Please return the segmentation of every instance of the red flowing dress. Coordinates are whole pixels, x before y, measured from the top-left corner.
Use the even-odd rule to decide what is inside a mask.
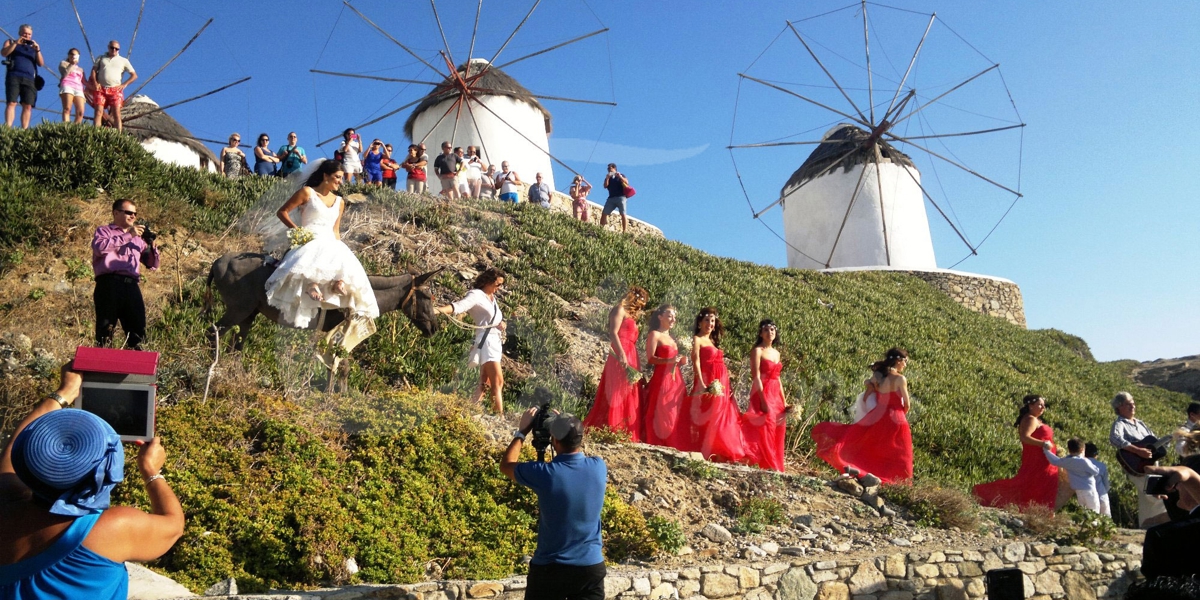
[[[781,363],[760,358],[759,372],[762,383],[762,391],[751,395],[746,413],[743,416],[743,436],[745,441],[747,460],[763,468],[781,471],[785,470],[784,454],[785,430],[785,406],[780,381]]]
[[[610,352],[601,376],[594,403],[583,423],[586,428],[597,428],[606,427],[613,430],[625,431],[630,434],[633,441],[640,442],[642,434],[640,395],[640,382],[630,385],[627,372]],[[639,331],[633,318],[626,317],[618,330],[618,336],[628,364],[635,369],[640,369],[636,346]]]
[[[1026,507],[1032,505],[1041,505],[1053,510],[1055,506],[1059,483],[1057,467],[1049,463],[1043,452],[1043,446],[1022,444],[1022,460],[1017,473],[1013,478],[999,480],[974,486],[973,493],[983,506],[1003,507],[1011,504]],[[1053,431],[1051,427],[1043,423],[1030,434],[1034,439],[1053,442]]]
[[[724,392],[719,395],[702,393],[698,395],[685,397],[675,428],[667,445],[683,451],[699,452],[707,459],[726,462],[736,462],[745,458],[745,447],[742,435],[741,415],[731,396],[731,385],[722,350],[712,346],[700,347],[700,367],[708,382],[720,381]]]
[[[877,395],[877,405],[859,421],[851,424],[824,422],[817,424],[812,430],[812,437],[816,444],[817,456],[841,472],[849,465],[864,473],[872,473],[888,484],[911,480],[913,473],[913,454],[910,428],[901,404],[902,399],[900,390]]]
[[[665,364],[656,364],[653,375],[644,389],[643,404],[645,411],[642,421],[644,427],[643,442],[663,446],[670,446],[670,438],[676,427],[686,396],[686,384],[677,363],[672,362]],[[677,356],[677,348],[660,344],[656,347],[655,356],[660,359],[671,359]]]

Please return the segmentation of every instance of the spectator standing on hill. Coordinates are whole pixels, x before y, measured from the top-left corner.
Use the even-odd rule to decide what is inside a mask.
[[[383,146],[383,142],[376,138],[362,155],[363,171],[367,184],[378,187],[382,185],[383,181],[382,161],[385,156]]]
[[[584,431],[580,420],[569,414],[553,414],[547,424],[555,456],[551,462],[534,461],[518,463],[520,452],[538,410],[535,406],[522,414],[519,427],[505,453],[500,466],[502,473],[514,481],[533,490],[538,497],[539,521],[537,546],[531,561],[524,597],[528,600],[603,600],[605,596],[604,583],[606,572],[602,548],[600,516],[604,501],[608,467],[601,458],[585,456],[581,449]]]
[[[300,171],[308,161],[303,148],[298,145],[298,138],[296,132],[290,132],[287,137],[287,144],[281,147],[277,153],[281,165],[280,172],[280,176],[286,176],[292,173]]]
[[[602,210],[600,224],[603,228],[607,223],[609,214],[615,210],[621,214],[622,233],[626,232],[627,224],[626,203],[627,199],[626,194],[629,183],[626,177],[617,171],[617,165],[609,163],[606,177],[603,185],[608,190],[609,196]]]
[[[428,157],[424,150],[424,145],[413,144],[409,146],[409,152],[402,166],[405,170],[407,174],[406,189],[409,193],[420,194],[425,193],[427,189],[427,176],[426,167],[428,163]]]
[[[463,147],[455,147],[454,152],[458,162],[456,169],[455,180],[455,188],[459,198],[466,198],[470,197],[470,187],[467,178],[467,159]]]
[[[7,39],[0,50],[0,55],[6,59],[6,109],[5,114],[6,126],[12,127],[15,119],[15,110],[18,103],[22,106],[21,127],[27,129],[30,124],[32,110],[36,105],[38,89],[35,84],[38,68],[44,65],[44,59],[41,53],[39,44],[33,40],[33,31],[30,24],[22,24],[18,29],[18,39]]]
[[[1109,496],[1111,485],[1109,478],[1109,472],[1106,463],[1098,459],[1098,447],[1093,443],[1089,442],[1085,444],[1084,455],[1097,468],[1096,485],[1099,504],[1101,514],[1107,516],[1111,517],[1111,506]]]
[[[60,80],[59,93],[62,104],[62,114],[64,122],[71,122],[71,112],[74,108],[75,117],[74,122],[78,124],[83,122],[86,100],[84,84],[85,73],[79,65],[80,57],[80,51],[72,47],[68,52],[66,59],[60,62],[59,67]]]
[[[383,179],[383,185],[390,189],[395,190],[397,186],[397,171],[400,166],[393,158],[393,148],[391,144],[384,144],[384,156],[381,162],[381,167]]]
[[[1132,396],[1127,392],[1118,392],[1110,403],[1117,415],[1110,431],[1110,443],[1119,451],[1126,450],[1144,459],[1149,459],[1153,456],[1151,450],[1133,445],[1155,434],[1144,422],[1136,418],[1136,405]],[[1146,528],[1167,520],[1166,509],[1162,501],[1145,493],[1146,475],[1132,475],[1127,472],[1127,476],[1137,492],[1138,504],[1139,527]]]
[[[438,177],[440,184],[440,195],[450,199],[455,199],[457,196],[457,190],[455,180],[458,173],[459,157],[453,153],[451,144],[447,141],[442,143],[442,153],[435,159],[434,164],[435,175]]]
[[[82,376],[64,367],[59,389],[36,404],[31,412],[21,421],[0,456],[0,598],[20,600],[50,598],[101,600],[125,600],[128,594],[128,575],[124,561],[149,561],[166,553],[183,534],[185,521],[181,505],[161,471],[167,456],[158,436],[142,446],[136,461],[151,509],[149,514],[133,507],[109,506],[112,489],[125,478],[123,446],[118,435],[108,423],[85,410],[66,410],[79,396]]]
[[[145,337],[146,316],[144,303],[139,286],[141,264],[154,271],[159,267],[160,257],[154,235],[143,226],[136,224],[137,207],[131,200],[119,199],[112,205],[113,221],[108,225],[99,227],[95,232],[92,243],[92,263],[96,284],[93,296],[96,316],[95,333],[97,346],[105,347],[112,338],[118,321],[126,335],[128,347],[138,351]]]
[[[95,112],[95,126],[102,126],[105,108],[110,109],[118,131],[123,131],[121,109],[124,103],[124,91],[127,86],[137,80],[138,76],[132,65],[126,58],[119,55],[120,43],[114,39],[108,43],[107,54],[95,61],[90,78],[94,89],[92,101]],[[124,73],[129,73],[131,78],[123,81]]]
[[[233,133],[229,138],[227,147],[222,148],[217,166],[218,172],[231,179],[237,179],[248,172],[247,163],[245,155],[238,147],[241,139],[239,134]]]
[[[540,172],[535,175],[536,182],[529,187],[528,194],[530,202],[538,205],[549,210],[551,206],[550,199],[551,201],[552,191],[549,185],[543,182],[543,177]]]
[[[340,158],[347,181],[351,183],[362,183],[363,177],[363,167],[361,155],[363,149],[361,139],[353,128],[347,128],[343,133],[343,142],[339,148]]]
[[[505,202],[510,202],[515,205],[519,203],[519,188],[523,183],[516,172],[509,169],[509,164],[506,160],[501,162],[501,172],[495,175],[495,185],[499,190],[499,200]]]
[[[1054,446],[1053,442],[1047,441],[1043,443],[1043,452],[1050,463],[1059,468],[1066,470],[1069,484],[1081,506],[1096,513],[1101,513],[1096,478],[1099,473],[1099,469],[1083,455],[1084,451],[1084,446],[1082,441],[1076,438],[1070,438],[1067,444],[1068,456],[1059,458],[1053,451]]]
[[[496,179],[497,173],[495,165],[487,165],[482,178],[480,186],[480,198],[496,199]]]
[[[279,169],[280,160],[275,153],[270,150],[269,145],[270,139],[267,133],[261,133],[257,140],[254,150],[255,159],[254,168],[255,175],[264,176],[271,176],[276,175]]]
[[[572,211],[573,217],[587,223],[590,219],[590,212],[587,201],[587,197],[592,188],[591,184],[586,181],[582,175],[576,174],[569,191],[572,198]]]

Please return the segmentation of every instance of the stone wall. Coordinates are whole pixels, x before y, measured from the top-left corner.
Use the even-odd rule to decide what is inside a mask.
[[[788,547],[761,562],[637,571],[623,566],[610,568],[605,586],[607,599],[626,600],[958,600],[983,597],[986,590],[985,573],[992,569],[1016,567],[1022,571],[1026,597],[1038,600],[1064,599],[1075,600],[1122,598],[1129,584],[1139,576],[1141,547],[1126,544],[1121,554],[1097,553],[1081,547],[997,540],[991,548],[884,554],[876,557],[847,560],[823,560],[787,555]],[[443,581],[391,586],[362,586],[252,597],[275,600],[349,600],[379,598],[410,600],[522,600],[526,582],[523,576],[497,581]],[[253,596],[213,596],[209,598],[249,599]]]
[[[829,269],[825,272],[838,272],[872,270],[896,271],[920,278],[947,295],[957,303],[973,311],[1004,319],[1023,328],[1027,326],[1021,292],[1017,284],[1007,279],[949,270],[937,270],[929,271],[896,269],[885,267]]]

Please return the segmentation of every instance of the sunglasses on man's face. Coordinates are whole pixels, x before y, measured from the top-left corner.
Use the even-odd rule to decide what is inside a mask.
[[[138,216],[136,211],[131,211],[122,209],[118,209],[117,212],[119,212],[123,213],[128,216],[134,217]]]
[[[110,50],[119,51],[120,49],[120,47],[109,46],[111,47],[107,48]]]

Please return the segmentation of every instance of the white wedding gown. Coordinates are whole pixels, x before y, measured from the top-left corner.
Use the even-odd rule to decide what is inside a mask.
[[[345,243],[336,237],[334,230],[341,210],[342,198],[337,196],[333,206],[327,206],[311,188],[304,187],[310,199],[300,207],[300,225],[313,232],[314,240],[288,252],[266,283],[268,303],[282,312],[280,322],[299,328],[307,328],[320,309],[347,309],[351,317],[377,318],[379,314],[377,302],[368,277],[357,258]],[[324,298],[320,303],[307,294],[310,284],[316,282]],[[332,283],[339,280],[344,282],[347,294],[339,295],[332,290]]]

